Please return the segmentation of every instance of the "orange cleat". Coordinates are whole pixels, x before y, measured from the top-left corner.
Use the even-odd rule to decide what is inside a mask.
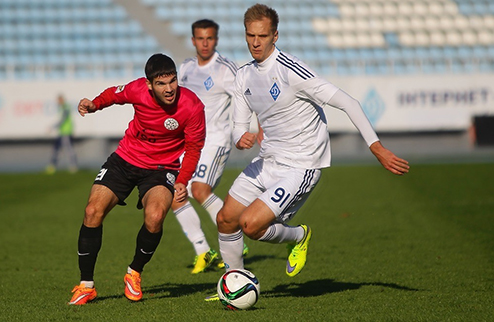
[[[125,295],[129,300],[134,301],[138,301],[142,299],[141,282],[141,277],[139,272],[132,270],[131,269],[131,273],[127,273],[124,278],[125,288]]]
[[[67,304],[71,305],[83,305],[91,301],[96,298],[97,294],[95,288],[87,288],[84,283],[79,285],[75,286],[72,291],[73,295],[69,303]]]

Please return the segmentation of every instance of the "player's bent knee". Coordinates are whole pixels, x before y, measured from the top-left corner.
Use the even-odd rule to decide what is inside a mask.
[[[88,204],[85,209],[84,224],[88,227],[98,227],[102,223],[104,216],[104,211],[100,209],[92,204]]]
[[[246,222],[242,222],[241,225],[243,233],[249,238],[253,240],[257,240],[263,236],[263,232],[258,227],[251,223]]]
[[[164,216],[146,216],[145,221],[145,225],[147,230],[152,233],[156,233],[162,230],[163,226],[164,218]]]
[[[86,206],[85,211],[86,216],[93,217],[102,217],[104,214],[104,209],[101,207],[93,203],[90,203]]]
[[[216,219],[217,223],[218,231],[224,233],[232,233],[238,231],[240,227],[239,228],[238,218],[236,217],[229,216],[224,212],[220,211],[217,215]]]
[[[150,231],[153,230],[161,230],[164,220],[166,216],[166,212],[162,211],[163,210],[159,210],[157,211],[152,211],[154,212],[146,211],[145,214],[145,221],[146,225]]]
[[[217,215],[216,218],[216,222],[218,227],[223,227],[229,222],[225,214],[222,210],[220,210]]]

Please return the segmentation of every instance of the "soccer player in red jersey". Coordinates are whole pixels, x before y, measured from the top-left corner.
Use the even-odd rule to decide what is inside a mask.
[[[205,122],[204,105],[193,92],[183,87],[178,86],[176,66],[172,59],[162,54],[155,54],[148,59],[145,68],[146,78],[139,78],[125,85],[108,88],[91,101],[85,98],[80,101],[78,108],[79,113],[84,116],[115,104],[132,104],[135,111],[134,117],[130,122],[124,136],[115,152],[111,154],[96,177],[90,193],[79,235],[78,245],[79,265],[81,276],[80,284],[74,287],[73,296],[69,304],[82,305],[94,299],[97,295],[93,278],[96,259],[102,243],[102,224],[105,217],[117,204],[125,205],[125,200],[137,185],[139,192],[138,208],[144,210],[144,222],[137,236],[135,254],[124,278],[125,288],[125,296],[135,302],[142,298],[140,283],[144,265],[150,260],[161,239],[163,222],[173,200],[181,203],[188,197],[186,187],[194,172],[205,140]],[[184,157],[181,165],[179,159],[183,153]]]

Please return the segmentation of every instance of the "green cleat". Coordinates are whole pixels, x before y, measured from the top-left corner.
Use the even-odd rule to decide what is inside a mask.
[[[223,260],[220,260],[217,265],[217,268],[221,269],[225,268],[225,265]]]
[[[197,274],[204,271],[207,268],[218,258],[218,253],[212,249],[210,249],[210,250],[202,254],[196,256],[194,262],[194,267],[192,271],[190,272],[193,274]]]
[[[219,301],[219,297],[217,293],[216,294],[209,296],[206,297],[205,300],[206,301],[208,302]]]
[[[310,227],[303,225],[299,225],[304,229],[305,233],[304,237],[299,243],[295,244],[288,244],[287,247],[289,256],[288,257],[286,268],[286,274],[291,277],[296,276],[305,266],[309,243],[311,238],[312,233]]]
[[[244,243],[242,255],[244,257],[248,255],[249,251],[249,247]]]

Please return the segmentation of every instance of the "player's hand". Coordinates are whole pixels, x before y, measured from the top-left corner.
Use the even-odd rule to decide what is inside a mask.
[[[78,111],[80,115],[84,117],[86,114],[95,112],[96,111],[96,107],[94,103],[90,100],[86,98],[83,98],[79,103],[78,107]]]
[[[379,161],[384,167],[386,169],[394,174],[399,175],[403,175],[409,172],[409,168],[408,161],[403,159],[399,158],[389,150],[383,147],[379,141],[375,141],[370,147],[371,152],[374,154]]]
[[[241,150],[245,149],[249,149],[253,147],[256,142],[257,136],[255,133],[245,132],[240,139],[236,144],[237,149]]]
[[[188,196],[188,194],[187,189],[185,185],[181,183],[176,183],[174,186],[175,191],[174,196],[175,201],[178,202],[182,202],[186,200]]]

